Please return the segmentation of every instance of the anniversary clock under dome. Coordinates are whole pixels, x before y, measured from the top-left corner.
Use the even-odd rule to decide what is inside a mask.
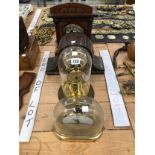
[[[54,125],[54,129],[55,133],[60,139],[65,140],[95,140],[100,137],[104,128],[103,126],[104,120],[104,112],[102,108],[99,103],[94,100],[94,90],[90,83],[90,79],[91,73],[103,73],[104,71],[102,60],[99,56],[95,56],[93,50],[93,45],[91,39],[91,31],[93,16],[92,11],[93,11],[92,7],[83,4],[75,3],[68,3],[55,6],[50,9],[51,16],[55,24],[56,30],[56,38],[57,48],[55,53],[55,57],[49,58],[47,68],[47,74],[58,74],[58,70],[61,80],[61,85],[58,91],[58,97],[60,101],[58,102],[53,111]]]

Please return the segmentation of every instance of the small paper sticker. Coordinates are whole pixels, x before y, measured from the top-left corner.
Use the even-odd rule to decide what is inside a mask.
[[[80,58],[73,58],[72,57],[71,62],[72,65],[76,65],[80,64]]]
[[[70,42],[72,43],[70,44],[75,44],[77,42],[74,40]]]
[[[82,112],[88,112],[89,110],[88,106],[82,106]]]
[[[72,51],[72,56],[77,56],[77,52],[75,50],[73,53]]]

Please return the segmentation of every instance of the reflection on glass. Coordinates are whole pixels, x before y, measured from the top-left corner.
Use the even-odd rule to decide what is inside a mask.
[[[103,129],[104,117],[104,113],[100,104],[91,98],[87,97],[68,97],[70,98],[65,98],[59,101],[55,107],[54,110],[54,129],[56,134],[60,139],[65,140],[95,140],[101,136]]]
[[[92,61],[90,54],[87,51],[87,50],[81,47],[73,46],[72,46],[64,49],[59,57],[58,64],[59,68],[59,72],[62,80],[62,88],[64,93],[67,97],[74,96],[85,96],[88,94],[90,86],[90,77],[91,73]]]

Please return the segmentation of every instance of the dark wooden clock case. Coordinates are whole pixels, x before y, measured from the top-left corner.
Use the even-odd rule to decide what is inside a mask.
[[[52,17],[55,24],[56,30],[57,46],[55,54],[55,57],[49,57],[46,72],[49,75],[58,74],[58,57],[62,50],[67,47],[71,46],[78,46],[86,48],[89,51],[93,61],[92,70],[92,74],[99,74],[104,73],[104,68],[103,63],[101,57],[97,56],[94,55],[93,48],[91,40],[91,33],[93,17],[93,8],[89,6],[83,4],[77,3],[67,3],[63,4],[57,5],[51,8],[50,9],[50,13],[49,17]],[[80,26],[84,31],[84,33],[73,33],[65,34],[64,31],[67,25],[71,25],[69,24],[74,24]],[[74,45],[72,43],[73,39],[75,41]]]

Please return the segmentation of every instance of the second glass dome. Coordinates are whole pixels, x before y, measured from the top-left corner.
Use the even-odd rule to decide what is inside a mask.
[[[53,112],[54,116],[53,115],[54,121],[54,129],[56,134],[60,139],[65,140],[93,140],[93,141],[100,137],[104,128],[104,112],[100,104],[93,99],[88,97],[69,97],[61,100],[57,103],[55,107]]]

